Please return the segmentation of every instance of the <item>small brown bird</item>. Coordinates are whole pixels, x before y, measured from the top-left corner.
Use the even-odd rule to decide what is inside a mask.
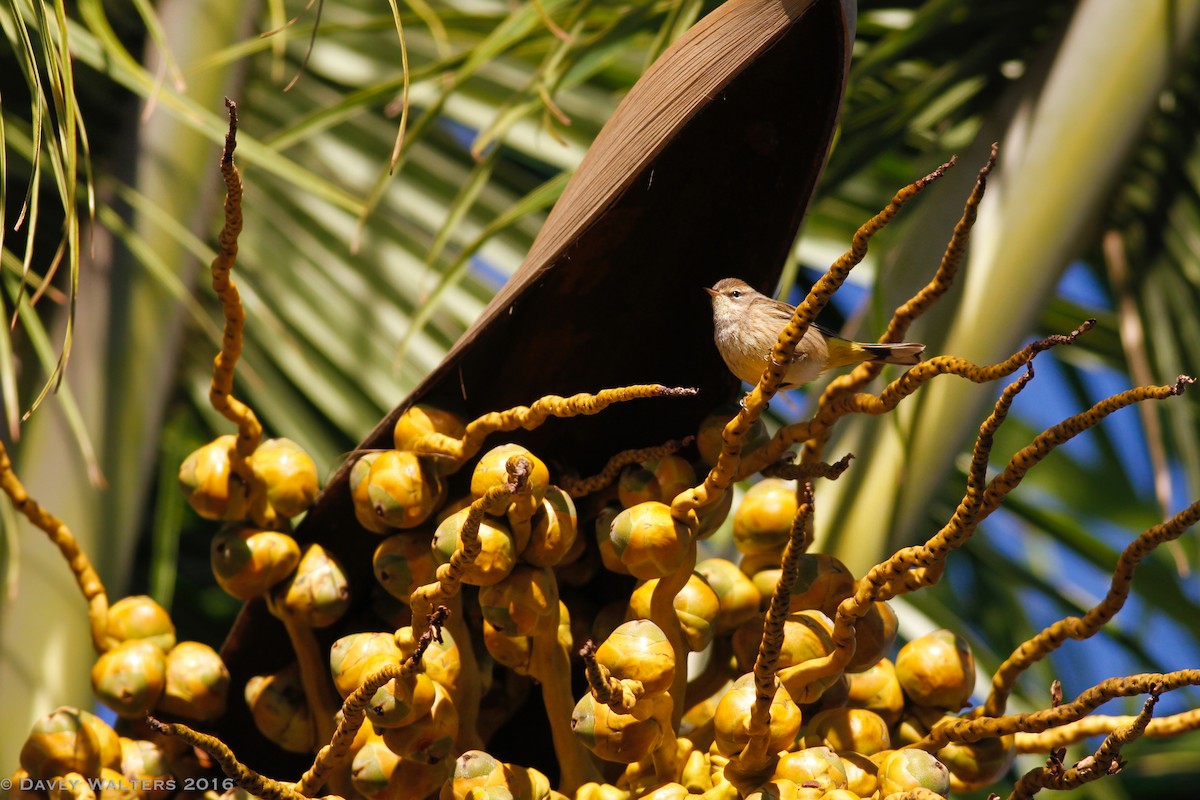
[[[796,307],[763,295],[738,278],[725,278],[705,290],[712,298],[715,342],[724,361],[735,376],[752,385],[757,383],[767,365],[767,360],[779,334],[792,317]],[[852,342],[813,323],[797,346],[780,388],[791,389],[813,380],[827,369],[872,361],[902,365],[914,365],[920,362],[925,345],[916,343],[874,344]]]

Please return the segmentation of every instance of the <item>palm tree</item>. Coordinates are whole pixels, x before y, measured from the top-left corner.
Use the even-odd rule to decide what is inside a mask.
[[[71,524],[110,586],[150,592],[171,607],[185,635],[203,636],[205,615],[228,618],[233,603],[204,588],[206,537],[174,492],[174,464],[224,426],[206,406],[206,386],[218,328],[199,265],[209,261],[219,187],[212,168],[223,129],[220,95],[234,95],[244,108],[239,153],[247,180],[247,215],[238,275],[251,321],[241,388],[271,431],[298,440],[330,474],[364,433],[431,369],[521,260],[571,171],[622,95],[661,50],[715,4],[679,1],[629,4],[412,2],[400,8],[347,0],[304,11],[298,6],[169,1],[120,11],[94,0],[64,10],[37,0],[0,10],[10,47],[4,58],[5,281],[21,320],[11,342],[0,342],[0,379],[11,436],[20,433],[17,466],[34,494]],[[1090,315],[1101,323],[1035,380],[1055,417],[1080,409],[1123,380],[1161,383],[1200,370],[1195,342],[1197,196],[1195,3],[1079,2],[861,2],[855,53],[839,136],[785,278],[785,287],[825,262],[896,188],[958,151],[961,164],[872,246],[873,279],[849,314],[875,334],[891,309],[931,274],[987,146],[999,140],[1001,149],[961,286],[917,329],[932,350],[991,362],[1036,332],[1065,332]],[[1094,432],[1092,452],[1060,452],[1033,474],[1004,519],[971,542],[942,586],[916,596],[904,622],[911,632],[930,621],[968,631],[987,670],[1044,621],[1088,607],[1125,540],[1200,493],[1194,400],[1184,399]],[[833,446],[857,453],[857,466],[820,497],[821,542],[859,572],[898,546],[929,534],[963,492],[959,456],[994,392],[945,378],[895,420],[846,429]],[[30,719],[61,703],[87,704],[87,635],[64,570],[4,508],[7,600],[0,695],[7,719],[0,754],[16,754]],[[1195,663],[1197,608],[1170,564],[1155,562],[1134,589],[1146,627],[1120,630],[1098,651],[1131,672]],[[1102,791],[1137,793],[1152,780],[1195,778],[1195,766],[1149,758]],[[1010,452],[1055,418],[1019,406],[998,451]],[[1056,674],[1081,689],[1113,671],[1083,668],[1082,645],[1052,662]],[[26,423],[16,422],[69,349],[66,381]],[[62,234],[65,269],[32,304]],[[12,230],[27,184],[40,187],[19,230]],[[1051,672],[1021,698],[1043,707]],[[21,283],[27,246],[33,275]]]

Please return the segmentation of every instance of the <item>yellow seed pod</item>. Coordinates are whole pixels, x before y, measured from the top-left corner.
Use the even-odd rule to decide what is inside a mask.
[[[823,710],[808,720],[804,742],[807,747],[824,746],[838,752],[851,751],[870,755],[890,749],[891,743],[887,724],[876,713],[863,709],[842,707]]]
[[[545,633],[553,633],[558,623],[558,609],[559,595],[557,582],[551,569],[517,565],[511,573],[499,582],[480,588],[479,603],[484,618],[489,621],[496,630],[511,636],[533,636]]]
[[[623,511],[618,507],[609,505],[601,509],[596,518],[594,525],[594,531],[597,550],[604,568],[614,573],[626,575],[631,574],[628,568],[621,560],[616,550],[610,534],[613,523]]]
[[[122,717],[142,718],[155,707],[162,695],[166,685],[166,656],[160,648],[148,640],[134,640],[124,642],[100,655],[90,671],[93,690],[98,699]]]
[[[786,544],[798,506],[795,482],[774,478],[766,478],[753,486],[747,491],[734,515],[733,527],[734,543],[740,552],[748,554],[780,549]]]
[[[631,764],[645,758],[658,747],[664,735],[661,716],[652,714],[640,719],[632,715],[615,713],[606,705],[596,702],[591,694],[587,692],[577,704],[572,714],[571,729],[584,745],[602,760]],[[667,695],[661,694],[644,700],[649,703],[670,702]]]
[[[485,619],[483,625],[483,639],[486,649],[495,661],[521,675],[527,675],[531,659],[532,645],[529,637],[521,636],[509,636],[498,631]]]
[[[611,676],[619,680],[635,680],[642,683],[644,696],[659,694],[668,690],[674,678],[676,666],[674,651],[662,630],[649,619],[635,619],[619,625],[602,643],[596,650],[596,661],[609,670]]]
[[[431,640],[424,653],[421,662],[424,672],[434,681],[454,693],[459,684],[461,672],[461,661],[457,644],[447,628],[441,630],[441,643],[436,639]],[[415,651],[417,642],[410,625],[395,630],[394,638],[400,652],[401,660],[407,660]]]
[[[956,711],[966,705],[974,688],[975,680],[974,660],[966,640],[943,628],[908,642],[898,653],[895,664],[897,677],[905,694],[914,704],[952,711]]]
[[[847,789],[864,798],[872,796],[879,789],[878,772],[878,766],[872,758],[862,754],[847,752],[839,754],[847,775]]]
[[[622,505],[627,508],[643,502],[654,501],[669,504],[680,493],[694,486],[698,482],[695,471],[687,460],[675,455],[669,455],[660,459],[626,466],[622,471],[618,481],[618,496]]]
[[[739,410],[736,406],[726,406],[708,415],[699,426],[696,443],[702,460],[709,467],[715,466],[723,445],[722,432]],[[744,458],[770,441],[770,437],[761,419],[756,419],[742,443],[741,455]]]
[[[536,566],[551,567],[563,562],[574,546],[577,538],[577,517],[574,503],[569,494],[555,486],[550,486],[531,522],[531,536],[529,542],[520,554],[521,559]]]
[[[471,493],[474,498],[482,497],[488,489],[508,483],[507,461],[514,456],[523,456],[531,462],[532,467],[528,480],[530,495],[526,500],[529,504],[529,516],[532,516],[546,494],[550,483],[548,470],[544,462],[525,448],[516,444],[504,444],[491,449],[480,458],[473,471],[471,481]]]
[[[214,538],[210,550],[210,562],[216,582],[228,593],[239,600],[246,601],[264,594],[293,571],[300,561],[300,550],[294,539],[286,533],[262,530],[247,526],[235,526],[219,532]]]
[[[64,706],[37,720],[23,746],[19,756],[20,765],[34,780],[50,780],[70,772],[78,772],[87,776],[97,776],[104,767],[120,767],[121,751],[119,737],[113,729],[90,712]]]
[[[381,733],[384,743],[394,753],[407,760],[414,760],[420,763],[430,765],[448,762],[455,751],[455,741],[459,728],[459,715],[447,690],[433,682],[434,699],[429,711],[406,726],[384,729]]]
[[[384,539],[376,549],[373,556],[373,568],[376,579],[389,594],[407,604],[413,591],[420,586],[434,582],[437,564],[431,551],[431,533],[422,531],[399,533]]]
[[[839,604],[854,593],[856,580],[850,570],[837,558],[826,554],[806,553],[799,556],[797,580],[791,586],[789,610],[798,611],[813,609],[820,611],[830,617],[834,617]]]
[[[686,584],[673,599],[673,606],[680,623],[688,649],[694,652],[702,651],[712,642],[715,630],[714,623],[720,609],[720,603],[716,594],[700,574],[693,573]],[[626,619],[649,618],[651,598],[659,581],[653,579],[645,582],[636,588],[630,597]]]
[[[465,567],[462,578],[463,583],[478,586],[488,586],[499,582],[511,573],[516,563],[516,549],[512,533],[504,522],[493,518],[484,518],[479,527],[478,534],[481,545],[481,551],[474,561]],[[432,541],[432,554],[438,565],[448,563],[456,550],[460,547],[459,533],[469,514],[469,509],[464,509],[443,521],[437,528]]]
[[[845,767],[840,757],[827,746],[814,746],[787,753],[780,757],[773,776],[777,779],[789,779],[799,786],[814,784],[824,792],[836,789],[846,788],[848,782]]]
[[[669,506],[656,502],[645,502],[624,510],[613,520],[609,536],[615,555],[634,577],[644,580],[663,577],[677,571],[682,565],[691,545],[691,535],[687,528],[673,517]]]
[[[268,739],[288,752],[311,753],[316,745],[315,730],[312,717],[305,697],[298,666],[294,663],[273,674],[252,676],[245,686],[244,697],[257,729]]]
[[[103,768],[99,776],[99,789],[95,794],[96,800],[144,800],[145,795],[141,788],[135,785],[117,769]]]
[[[363,632],[348,635],[336,640],[330,648],[330,673],[335,687],[343,699],[355,691],[372,675],[389,664],[399,664],[403,657],[393,635],[381,632]]]
[[[276,605],[284,613],[310,627],[318,628],[330,626],[343,615],[350,605],[350,591],[345,573],[337,559],[315,542],[306,548],[294,573],[274,590]]]
[[[453,762],[449,760],[433,765],[424,764],[414,759],[403,759],[391,752],[381,738],[376,735],[368,739],[364,745],[355,753],[350,770],[351,783],[356,792],[366,800],[407,800],[433,795],[450,777]]]
[[[796,667],[810,660],[826,656],[833,651],[832,635],[833,623],[820,612],[811,610],[790,614],[786,617],[784,625],[784,638],[777,664],[779,681],[790,692],[793,699],[801,705],[816,702],[824,692],[836,683],[840,676],[832,675],[807,683],[799,683]],[[762,615],[745,623],[734,632],[732,643],[739,667],[745,672],[752,669],[762,637]]]
[[[459,466],[455,460],[442,456],[450,444],[440,437],[461,441],[466,431],[464,422],[457,414],[425,404],[418,404],[409,408],[398,417],[393,432],[395,449],[412,451],[420,455],[431,456],[429,463],[441,475],[449,474]]]
[[[144,639],[153,643],[165,652],[170,650],[176,643],[175,627],[168,613],[158,603],[148,596],[143,595],[123,598],[110,606],[107,617],[107,636],[119,642]]]
[[[425,673],[418,673],[410,677],[394,679],[383,686],[373,696],[366,710],[366,716],[377,730],[408,725],[428,713],[435,699],[435,684]]]
[[[742,752],[750,737],[749,727],[751,710],[755,702],[756,692],[753,673],[748,673],[739,678],[719,700],[714,718],[715,746],[722,755],[730,756]],[[773,753],[789,749],[801,726],[801,710],[781,685],[777,690],[770,706],[770,730],[768,751]]]
[[[970,743],[951,743],[936,752],[937,759],[947,767],[950,773],[950,789],[952,793],[974,792],[992,785],[1003,777],[1015,758],[1015,738],[1011,735],[1001,737],[991,737]]]
[[[382,524],[395,528],[412,528],[426,521],[444,502],[446,495],[446,485],[443,479],[434,473],[416,454],[405,451],[390,450],[379,453],[371,463],[365,482],[365,490],[370,509]]]
[[[293,441],[285,438],[276,438],[261,442],[247,460],[257,478],[265,484],[268,504],[282,517],[291,518],[307,510],[315,501],[319,491],[319,482],[316,464],[306,451]]]
[[[733,490],[726,490],[717,502],[706,505],[696,509],[698,518],[697,539],[702,540],[707,539],[717,532],[725,522],[732,508],[734,494]]]
[[[248,510],[248,488],[242,479],[233,472],[231,463],[236,444],[236,435],[222,435],[188,455],[181,465],[178,477],[180,486],[189,504],[203,518],[213,520],[239,520],[246,517]]]
[[[888,659],[884,658],[865,671],[848,674],[849,688],[847,703],[851,707],[867,709],[877,713],[890,727],[900,720],[904,708],[904,696],[896,676],[894,664]]]
[[[370,452],[361,456],[352,466],[348,478],[348,482],[356,519],[363,528],[371,533],[386,534],[392,530],[377,514],[368,493],[368,485],[367,480],[372,466],[382,453],[378,452]]]
[[[173,714],[188,720],[210,721],[218,718],[224,714],[230,679],[230,674],[218,653],[206,644],[193,641],[179,642],[166,656],[166,687],[156,709],[162,713]]]
[[[147,800],[163,800],[170,795],[177,784],[173,777],[166,754],[157,743],[145,740],[137,740],[120,737],[121,759],[119,771],[140,789]]]
[[[897,636],[898,622],[895,613],[886,601],[875,601],[864,616],[857,621],[855,635],[856,649],[845,669],[849,672],[858,672],[869,668],[883,658],[891,649]]]
[[[920,749],[902,749],[892,751],[880,759],[878,772],[879,788],[882,797],[923,788],[947,797],[950,788],[949,771],[934,755]]]
[[[502,785],[504,781],[502,762],[482,750],[470,750],[461,754],[454,763],[451,777],[443,786],[438,800],[464,800],[472,789],[477,788],[483,789],[494,776],[499,776],[489,785]]]
[[[684,786],[675,782],[671,782],[658,786],[646,793],[640,795],[640,800],[687,800],[689,793],[688,789]]]
[[[702,576],[715,593],[719,602],[719,612],[714,622],[716,634],[728,633],[756,615],[762,602],[762,596],[751,580],[736,566],[726,559],[710,558],[697,563],[695,571]]]

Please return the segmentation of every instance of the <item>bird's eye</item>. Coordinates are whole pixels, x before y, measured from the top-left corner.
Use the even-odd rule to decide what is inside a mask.
[[[740,290],[734,290],[729,294],[732,298],[736,299],[741,297],[742,293]]]

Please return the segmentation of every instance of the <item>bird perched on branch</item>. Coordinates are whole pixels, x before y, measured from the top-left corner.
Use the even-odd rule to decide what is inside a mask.
[[[753,386],[760,379],[779,334],[793,316],[796,307],[761,294],[738,278],[725,278],[705,290],[712,298],[715,342],[724,361],[734,375]],[[891,364],[912,365],[919,364],[925,345],[916,343],[873,344],[854,342],[840,337],[813,323],[797,346],[780,388],[790,390],[813,380],[827,369],[873,361]]]

